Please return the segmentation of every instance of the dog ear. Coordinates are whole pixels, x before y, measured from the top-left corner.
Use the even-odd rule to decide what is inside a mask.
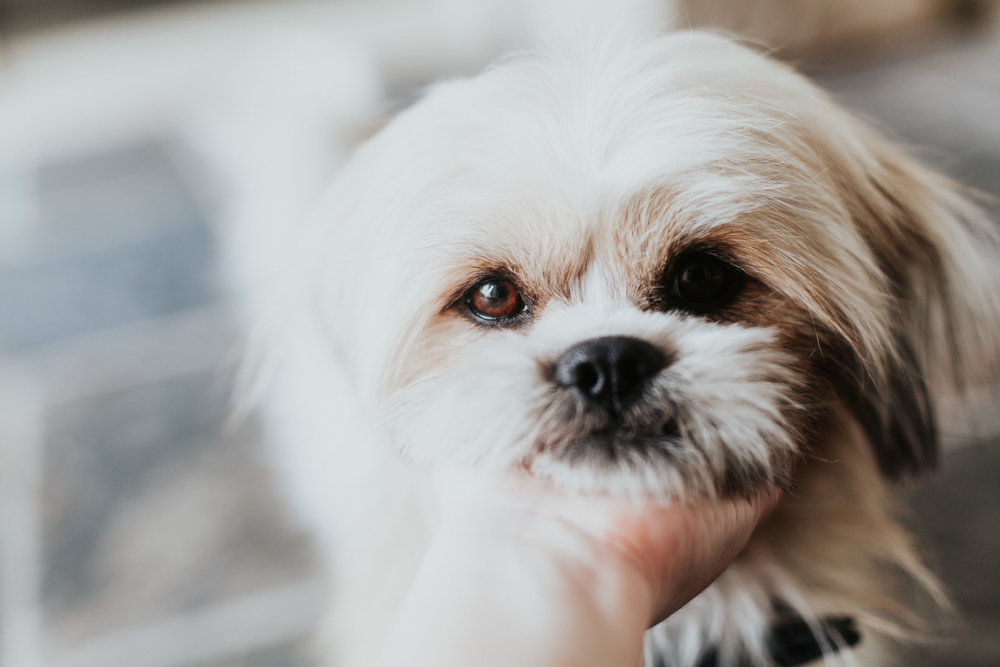
[[[886,314],[888,347],[878,368],[852,368],[854,392],[853,409],[872,443],[883,474],[892,479],[933,469],[938,457],[938,437],[934,414],[942,399],[975,385],[995,382],[1000,363],[1000,245],[996,227],[974,202],[971,194],[955,183],[917,163],[899,149],[873,136],[864,138],[871,154],[860,183],[854,182],[849,196],[856,225],[872,250],[884,275],[890,312]]]
[[[939,435],[933,407],[924,374],[906,340],[900,340],[900,354],[884,372],[884,380],[877,385],[862,369],[855,367],[849,386],[855,389],[848,392],[848,405],[873,447],[876,460],[883,475],[890,479],[915,476],[935,468],[939,458]]]

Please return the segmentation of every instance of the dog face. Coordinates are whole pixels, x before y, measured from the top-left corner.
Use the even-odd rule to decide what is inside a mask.
[[[845,414],[864,428],[886,477],[917,473],[935,463],[936,445],[929,381],[962,376],[967,360],[997,350],[996,242],[976,211],[944,180],[922,169],[839,109],[808,82],[780,65],[714,36],[684,34],[618,50],[607,47],[571,61],[536,54],[507,62],[474,79],[442,85],[364,146],[333,192],[325,215],[335,220],[315,242],[321,314],[363,396],[376,408],[389,438],[406,456],[420,463],[519,467],[568,487],[672,497],[752,490],[764,483],[785,483],[793,460],[816,453]]]

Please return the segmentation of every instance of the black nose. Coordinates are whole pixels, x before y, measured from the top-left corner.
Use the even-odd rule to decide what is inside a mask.
[[[584,399],[609,411],[612,415],[619,416],[640,396],[645,385],[652,378],[666,365],[667,359],[661,351],[648,342],[633,337],[613,336],[588,340],[571,347],[558,358],[554,367],[554,380],[562,386],[575,389]]]

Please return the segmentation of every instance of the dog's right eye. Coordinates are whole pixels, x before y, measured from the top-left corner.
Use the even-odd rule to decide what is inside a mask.
[[[472,315],[490,324],[500,324],[510,320],[525,312],[526,308],[520,293],[515,285],[511,280],[504,278],[490,278],[480,282],[468,292],[465,302],[467,307]]]

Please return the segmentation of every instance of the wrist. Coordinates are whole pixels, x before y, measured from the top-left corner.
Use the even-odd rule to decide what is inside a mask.
[[[447,521],[434,536],[391,635],[409,646],[406,664],[414,664],[414,652],[434,656],[433,664],[518,664],[523,666],[637,664],[641,657],[642,636],[652,615],[651,593],[641,573],[617,554],[604,550],[598,542],[561,521],[528,513],[522,516],[508,514]],[[404,656],[397,646],[395,656]]]
[[[537,598],[535,608],[544,611],[552,610],[552,616],[564,614],[570,598],[595,621],[624,633],[640,635],[647,629],[655,609],[650,583],[642,567],[622,551],[609,547],[605,541],[582,530],[579,526],[552,516],[528,512],[523,514],[507,513],[500,516],[480,517],[472,526],[463,520],[447,524],[438,532],[428,552],[428,560],[455,561],[451,573],[466,571],[467,578],[478,577],[482,585],[514,601],[520,596]]]

